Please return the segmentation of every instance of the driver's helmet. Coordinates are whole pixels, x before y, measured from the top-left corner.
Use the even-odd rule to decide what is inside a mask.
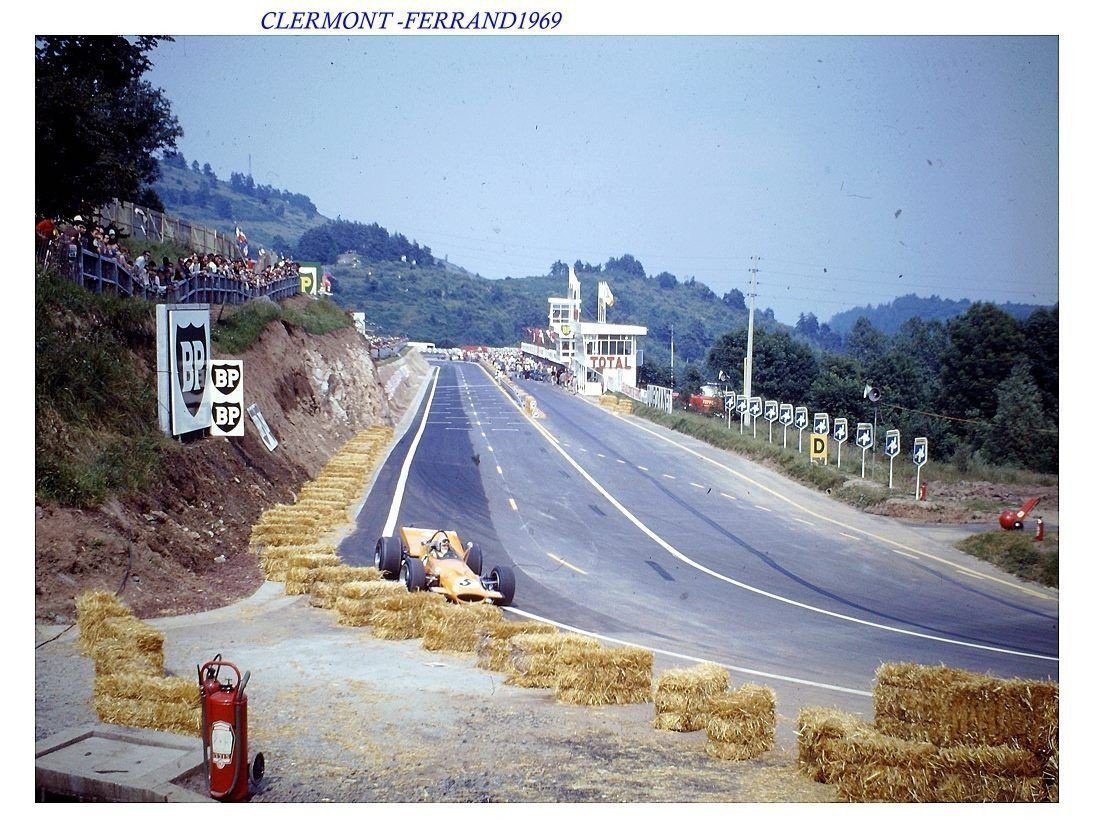
[[[434,552],[439,555],[442,556],[449,552],[450,547],[450,543],[447,535],[443,533],[438,533],[434,538],[431,546]]]

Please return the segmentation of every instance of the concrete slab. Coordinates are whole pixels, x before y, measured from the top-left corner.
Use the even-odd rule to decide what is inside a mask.
[[[35,744],[36,796],[55,795],[85,801],[120,802],[212,802],[209,798],[177,784],[184,778],[202,770],[201,740],[157,731],[107,725],[91,725],[68,729]]]

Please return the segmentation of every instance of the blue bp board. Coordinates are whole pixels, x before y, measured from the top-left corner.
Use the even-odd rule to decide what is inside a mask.
[[[210,379],[212,394],[210,435],[214,436],[237,437],[244,436],[245,425],[244,421],[243,360],[214,360],[210,366]]]
[[[759,397],[753,397],[749,399],[749,414],[753,417],[757,417],[761,416],[763,410],[762,403],[762,399]]]
[[[802,430],[808,426],[808,412],[805,406],[795,408],[794,422],[794,426],[801,430]]]
[[[814,415],[813,422],[813,433],[817,435],[826,436],[829,434],[829,417],[827,413],[819,412]]]
[[[736,393],[733,391],[727,391],[724,396],[725,407],[725,411],[727,415],[731,414],[734,410],[736,406]]]
[[[160,427],[166,433],[177,436],[208,428],[211,423],[211,394],[207,386],[211,349],[210,319],[208,304],[161,304],[156,306],[157,334],[157,381]]]
[[[742,396],[738,398],[736,407],[738,414],[742,416],[748,412],[748,404],[746,399]]]
[[[774,400],[770,400],[765,403],[764,416],[765,419],[770,422],[774,422],[778,416],[778,402]]]
[[[779,408],[779,422],[785,426],[789,426],[793,423],[794,409],[793,405],[790,404],[782,403]]]

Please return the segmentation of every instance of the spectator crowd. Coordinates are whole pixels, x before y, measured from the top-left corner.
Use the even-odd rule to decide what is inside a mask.
[[[154,294],[163,296],[179,288],[196,275],[217,276],[239,281],[256,292],[281,279],[297,277],[300,264],[289,260],[282,260],[259,266],[254,260],[242,257],[231,259],[218,254],[193,252],[174,261],[165,255],[158,263],[148,249],[135,256],[122,242],[118,231],[112,226],[89,225],[81,215],[75,215],[70,222],[61,222],[46,218],[36,224],[36,252],[40,261],[63,267],[79,258],[81,248],[113,261],[134,279],[135,284]]]

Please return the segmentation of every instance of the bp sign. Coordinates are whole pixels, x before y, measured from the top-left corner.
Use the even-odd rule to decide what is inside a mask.
[[[784,403],[780,405],[779,412],[779,419],[780,423],[786,426],[790,426],[793,422],[793,415],[794,409],[792,405]]]
[[[744,414],[748,412],[748,404],[745,398],[742,396],[737,399],[736,409],[739,415],[743,416]]]
[[[727,391],[724,396],[725,413],[728,415],[732,413],[736,405],[736,393],[732,391]]]
[[[817,435],[827,436],[829,433],[829,417],[827,413],[820,412],[822,413],[816,413],[813,418],[813,433]]]
[[[208,428],[211,423],[211,406],[212,394],[207,386],[208,370],[211,358],[209,305],[199,304],[170,305],[161,304],[156,306],[157,336],[157,372],[160,428],[167,434],[176,436]]]
[[[759,417],[762,413],[762,399],[759,397],[752,397],[749,399],[748,412],[753,417]]]
[[[886,430],[885,447],[885,454],[891,458],[896,457],[900,451],[900,433],[899,429]]]
[[[807,408],[803,406],[795,408],[794,421],[794,425],[800,430],[805,429],[808,425],[808,415]]]
[[[765,405],[765,409],[764,413],[765,419],[770,422],[774,422],[778,416],[778,402],[774,400],[768,400]]]

